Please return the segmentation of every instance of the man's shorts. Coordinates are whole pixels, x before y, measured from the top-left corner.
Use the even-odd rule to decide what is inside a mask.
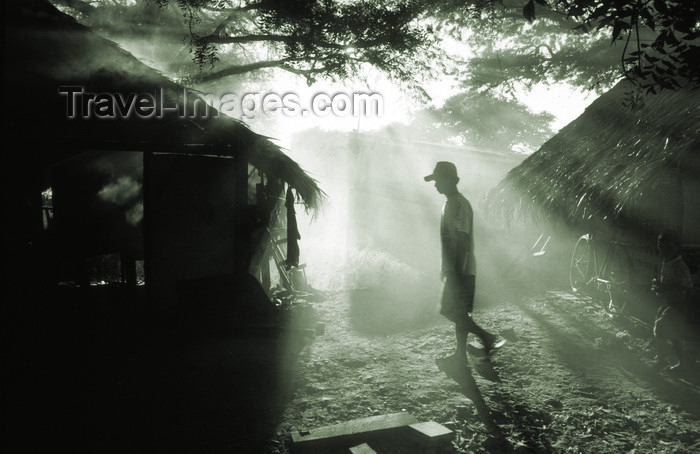
[[[473,310],[475,287],[475,275],[468,275],[466,276],[448,276],[444,282],[440,299],[439,309],[439,313],[454,322],[468,318]]]

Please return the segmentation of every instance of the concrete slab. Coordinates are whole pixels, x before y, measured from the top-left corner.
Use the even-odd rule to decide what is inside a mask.
[[[370,439],[398,433],[402,431],[408,432],[408,426],[419,422],[415,417],[406,412],[395,413],[375,416],[353,420],[334,425],[298,432],[292,432],[292,453],[317,453],[332,449],[348,448],[364,442],[371,441]]]
[[[377,452],[370,447],[367,443],[363,443],[363,444],[356,446],[350,448],[349,450],[350,454],[377,454]]]
[[[411,434],[415,439],[419,440],[422,445],[427,446],[436,446],[438,445],[449,444],[453,438],[454,432],[446,427],[432,420],[431,421],[416,423],[408,426],[411,430]]]

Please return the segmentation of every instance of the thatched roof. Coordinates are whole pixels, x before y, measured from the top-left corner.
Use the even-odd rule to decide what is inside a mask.
[[[646,98],[644,107],[634,111],[622,104],[625,96],[632,88],[628,82],[622,81],[590,105],[583,114],[564,128],[507,175],[489,194],[486,203],[491,210],[511,219],[519,214],[565,222],[570,225],[580,225],[592,220],[607,220],[625,217],[630,208],[649,195],[660,178],[671,173],[693,179],[700,178],[700,88],[668,91]]]
[[[182,118],[174,114],[158,119],[143,119],[133,115],[127,118],[107,119],[67,118],[67,95],[59,95],[59,87],[80,86],[88,93],[131,94],[154,93],[162,88],[164,101],[171,104],[181,98],[184,88],[143,63],[113,42],[100,36],[43,0],[29,0],[20,2],[5,2],[5,78],[3,98],[4,104],[6,141],[17,145],[4,165],[13,169],[8,178],[22,178],[22,174],[33,172],[39,164],[50,165],[77,153],[91,150],[156,151],[241,156],[273,178],[278,178],[291,185],[309,207],[316,207],[323,195],[316,182],[311,178],[275,144],[267,138],[253,132],[244,124],[222,114],[217,117]],[[190,98],[190,113],[193,108]]]

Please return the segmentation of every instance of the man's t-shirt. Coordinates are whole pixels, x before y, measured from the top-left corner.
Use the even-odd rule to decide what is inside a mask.
[[[473,212],[469,202],[461,193],[457,193],[447,198],[442,210],[441,227],[442,259],[443,270],[448,270],[452,268],[453,264],[448,263],[447,257],[455,256],[457,245],[457,237],[459,232],[469,234],[469,239],[468,245],[469,250],[465,257],[464,263],[459,264],[455,264],[464,275],[476,275],[476,264],[474,256]]]

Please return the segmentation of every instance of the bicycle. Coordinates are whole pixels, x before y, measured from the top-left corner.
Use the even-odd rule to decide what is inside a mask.
[[[574,248],[571,259],[569,273],[570,286],[575,293],[587,289],[593,290],[607,295],[609,299],[607,309],[611,314],[625,314],[629,300],[631,267],[631,261],[625,249],[631,245],[628,243],[614,240],[608,241],[601,258],[600,247],[597,243],[593,234],[587,233],[579,238]]]

